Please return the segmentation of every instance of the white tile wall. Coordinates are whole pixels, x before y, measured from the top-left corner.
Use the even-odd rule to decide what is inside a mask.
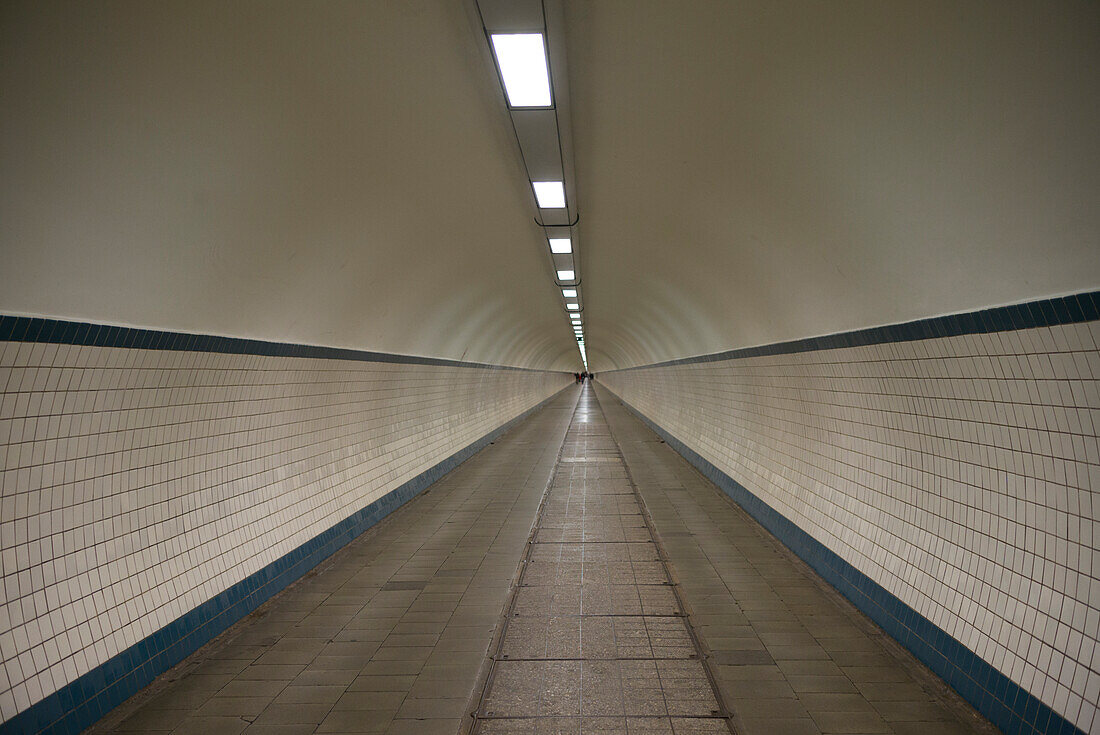
[[[0,552],[3,592],[0,607],[0,716],[9,718],[558,391],[573,379],[561,373],[0,342]]]
[[[1100,550],[1100,322],[1084,324],[607,373],[597,376],[616,394],[821,542],[1086,732],[1100,731]]]

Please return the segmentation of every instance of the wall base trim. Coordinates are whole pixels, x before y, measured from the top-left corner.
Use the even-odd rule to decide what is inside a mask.
[[[567,386],[542,401],[279,558],[208,600],[0,725],[0,733],[75,735],[99,720],[111,710],[152,682],[158,676],[186,658],[341,548],[426,489],[505,432],[540,409],[571,386]]]
[[[601,385],[670,446],[873,621],[908,650],[1000,729],[1010,735],[1056,734],[1061,735],[1085,735],[1082,731],[919,613],[815,539],[798,526],[609,389]]]

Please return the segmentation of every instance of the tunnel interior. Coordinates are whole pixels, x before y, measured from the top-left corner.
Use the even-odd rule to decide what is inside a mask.
[[[650,2],[555,0],[12,2],[0,6],[0,732],[493,733],[1100,733],[1100,11],[1094,2]],[[539,562],[558,566],[539,583]]]

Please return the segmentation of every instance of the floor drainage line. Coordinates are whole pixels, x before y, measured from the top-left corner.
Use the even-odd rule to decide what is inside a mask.
[[[542,658],[501,656],[499,660],[511,662],[582,662],[591,661],[596,662],[633,661],[696,661],[700,660],[699,654],[693,654],[689,656],[626,656],[604,657],[552,657]]]
[[[651,540],[647,541],[597,541],[593,542],[571,541],[534,541],[534,545],[563,544],[574,544],[578,545],[583,544],[642,544],[655,543]],[[634,561],[632,560],[581,560],[584,561]]]
[[[741,735],[733,722],[733,712],[725,703],[708,659],[682,597],[680,585],[674,578],[667,555],[660,541],[648,509],[633,477],[620,444],[614,433],[598,399],[593,390],[593,398],[608,424],[608,431],[611,441],[615,444],[630,486],[640,509],[642,519],[650,533],[652,541],[657,547],[661,563],[668,577],[672,582],[671,587],[674,596],[684,615],[685,626],[695,648],[700,662],[711,688],[720,712],[715,718],[720,717],[724,720],[731,735]]]
[[[670,720],[674,721],[685,720],[723,720],[727,719],[725,715],[651,715],[638,714],[634,715],[552,715],[554,720],[598,720],[602,719],[609,720]],[[547,716],[537,715],[486,715],[478,718],[485,720],[546,720]]]
[[[561,443],[558,449],[552,472],[545,486],[519,566],[513,582],[508,601],[503,611],[493,651],[489,656],[489,671],[485,678],[476,708],[471,712],[468,729],[464,726],[463,731],[474,735],[478,732],[480,720],[486,719],[483,713],[486,698],[494,681],[498,660],[502,653],[510,621],[513,616],[519,590],[523,587],[522,581],[526,572],[535,537],[540,527],[545,508],[561,463],[561,459],[583,395],[583,389],[575,403]]]
[[[592,618],[668,618],[677,619],[687,617],[686,613],[680,612],[643,613],[595,613],[573,614],[549,614],[545,615],[537,614],[527,614],[523,617],[535,619],[546,618],[581,618],[585,617]],[[524,586],[530,588],[533,586]]]

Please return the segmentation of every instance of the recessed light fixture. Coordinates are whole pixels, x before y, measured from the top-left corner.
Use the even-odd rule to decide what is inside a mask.
[[[556,209],[565,208],[566,204],[563,182],[559,181],[532,181],[539,209]]]
[[[548,242],[552,253],[557,254],[567,254],[572,252],[571,241],[569,238],[549,238]]]
[[[567,298],[577,298],[577,289],[562,289],[562,295]]]
[[[579,303],[572,302],[566,304],[568,310],[573,311],[578,311],[580,307],[579,308]]]
[[[571,281],[575,279],[575,271],[571,270],[557,270],[557,277],[559,281]]]
[[[552,103],[549,74],[543,34],[539,33],[520,34],[492,34],[490,38],[507,95],[510,107],[549,107]]]

